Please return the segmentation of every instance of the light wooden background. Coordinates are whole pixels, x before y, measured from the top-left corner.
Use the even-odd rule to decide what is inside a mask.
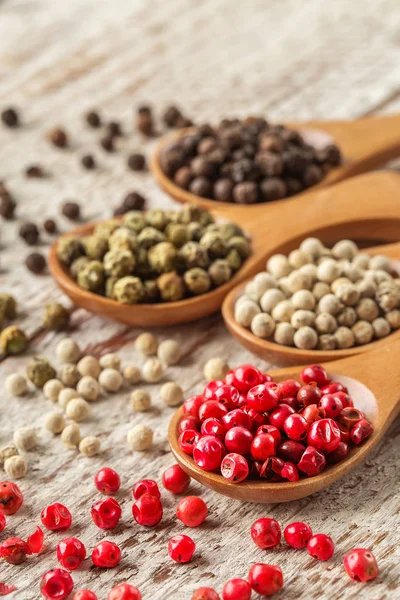
[[[32,350],[52,358],[59,335],[44,333],[39,326],[44,301],[63,297],[49,277],[34,277],[21,266],[28,249],[15,236],[21,219],[41,220],[44,215],[58,216],[58,205],[68,197],[80,200],[86,220],[108,216],[128,190],[138,189],[149,197],[151,206],[174,206],[149,177],[126,171],[124,158],[130,150],[143,148],[148,155],[153,144],[144,145],[137,134],[124,138],[116,155],[108,156],[97,147],[97,133],[82,126],[82,113],[95,106],[108,118],[119,118],[131,134],[133,106],[148,101],[159,111],[173,101],[200,120],[215,120],[228,115],[265,114],[271,119],[347,118],[400,111],[400,9],[398,0],[337,0],[333,2],[285,0],[203,0],[112,0],[3,0],[0,4],[0,107],[14,103],[22,109],[24,127],[15,132],[0,128],[0,179],[6,179],[18,201],[18,221],[1,223],[0,288],[14,293],[20,301],[20,321],[32,337]],[[400,422],[394,423],[382,444],[362,466],[326,491],[295,503],[264,507],[231,501],[193,485],[192,491],[207,500],[211,514],[204,527],[190,532],[199,547],[191,565],[175,565],[168,559],[166,547],[169,537],[184,530],[174,519],[175,498],[164,493],[165,516],[161,526],[150,530],[132,523],[130,488],[139,477],[160,477],[163,470],[173,462],[168,450],[167,425],[173,410],[161,406],[157,386],[149,386],[156,407],[149,415],[133,416],[128,405],[128,390],[93,405],[89,421],[82,426],[85,433],[98,432],[105,450],[100,458],[88,459],[63,449],[61,442],[41,430],[43,415],[53,406],[39,394],[18,401],[1,392],[0,447],[9,441],[15,428],[32,423],[40,432],[40,450],[29,454],[30,472],[21,484],[27,500],[19,515],[10,519],[6,534],[24,537],[34,529],[42,506],[60,500],[72,510],[75,525],[67,534],[80,537],[90,549],[99,539],[110,538],[121,544],[124,558],[117,569],[102,572],[88,565],[73,574],[77,589],[84,586],[98,593],[101,600],[112,585],[127,580],[138,586],[146,600],[188,600],[196,586],[211,585],[220,592],[225,581],[234,576],[245,576],[252,562],[278,563],[284,571],[285,589],[277,599],[362,599],[379,600],[400,598],[399,468]],[[166,374],[181,384],[187,396],[202,389],[202,366],[210,356],[225,355],[232,367],[247,360],[268,368],[233,341],[217,314],[193,325],[155,331],[161,340],[169,336],[181,342],[185,360]],[[312,528],[332,535],[336,544],[335,557],[328,563],[317,563],[304,553],[282,548],[263,553],[251,542],[248,531],[255,518],[272,515],[284,525],[293,520],[306,520]],[[132,346],[138,331],[93,316],[77,309],[73,314],[74,336],[89,352],[119,351],[125,364],[141,363]],[[95,470],[106,464],[116,468],[122,477],[123,526],[106,535],[90,523],[90,506],[97,498],[92,481]],[[16,584],[18,591],[8,597],[23,600],[38,599],[40,574],[56,565],[54,549],[62,535],[46,534],[47,549],[40,557],[30,557],[22,567],[0,565],[0,580]],[[341,561],[345,552],[356,546],[372,547],[382,569],[379,579],[367,586],[358,585],[345,576]],[[153,452],[132,455],[125,443],[126,434],[134,422],[148,422],[156,432]],[[49,147],[42,134],[56,124],[63,124],[71,134],[73,149],[62,152]],[[22,174],[24,166],[39,161],[52,173],[47,180],[26,180]],[[79,166],[79,155],[93,150],[102,168],[88,173]],[[8,359],[0,365],[1,377],[24,368],[27,358]],[[64,230],[69,225],[60,218]]]

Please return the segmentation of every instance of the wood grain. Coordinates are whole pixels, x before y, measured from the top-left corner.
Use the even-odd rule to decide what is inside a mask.
[[[397,0],[319,2],[288,0],[278,2],[211,0],[200,3],[193,0],[146,0],[103,2],[83,0],[50,3],[45,0],[6,0],[0,3],[0,107],[16,103],[21,109],[25,126],[16,132],[0,128],[0,179],[6,179],[19,204],[17,221],[1,224],[0,287],[19,296],[21,308],[19,320],[32,337],[32,350],[52,358],[59,335],[40,330],[42,304],[50,297],[68,302],[49,277],[34,277],[21,265],[29,249],[16,239],[17,226],[25,219],[41,220],[44,215],[56,216],[65,232],[71,225],[59,216],[59,206],[67,197],[82,201],[86,221],[107,217],[127,192],[135,188],[150,198],[150,206],[175,206],[148,175],[134,174],[124,167],[128,152],[142,148],[149,157],[156,141],[146,143],[135,133],[121,140],[116,155],[106,155],[98,146],[99,133],[82,127],[82,113],[95,106],[109,119],[118,118],[131,133],[134,106],[151,101],[158,113],[173,101],[201,121],[230,115],[265,114],[273,121],[343,119],[400,111],[399,22]],[[149,386],[156,407],[149,415],[133,415],[128,405],[129,389],[93,405],[89,419],[82,427],[84,432],[97,432],[103,440],[103,457],[90,460],[63,449],[60,440],[42,432],[43,415],[53,406],[39,394],[19,401],[1,394],[0,446],[9,442],[15,428],[31,424],[40,431],[40,450],[29,454],[30,472],[21,484],[28,500],[21,514],[9,519],[7,535],[27,536],[35,527],[40,509],[48,502],[62,500],[72,511],[75,523],[70,533],[83,539],[90,550],[99,539],[111,538],[122,544],[123,560],[116,570],[100,572],[87,566],[73,575],[77,587],[91,588],[104,600],[111,584],[127,580],[141,588],[145,600],[189,600],[195,586],[212,585],[220,592],[225,581],[234,576],[245,576],[253,561],[279,563],[285,574],[285,599],[394,600],[400,593],[399,475],[400,425],[397,419],[374,454],[343,480],[315,496],[291,503],[263,508],[225,499],[193,483],[192,492],[201,494],[211,508],[207,526],[188,532],[174,521],[175,499],[165,492],[165,520],[153,531],[132,524],[130,488],[139,477],[158,477],[172,461],[167,442],[167,426],[173,410],[163,407],[158,397],[158,386]],[[181,343],[185,359],[165,375],[181,383],[187,395],[201,390],[204,383],[200,368],[210,356],[225,355],[232,366],[249,360],[264,368],[272,368],[240,347],[229,335],[218,315],[187,326],[155,330],[160,340],[171,336]],[[284,525],[293,520],[307,520],[315,530],[331,534],[337,545],[336,557],[327,564],[317,563],[307,555],[282,548],[264,554],[251,543],[248,532],[253,520],[265,515],[274,516]],[[110,349],[119,351],[125,364],[142,362],[132,348],[139,331],[77,310],[73,313],[74,336],[84,348],[98,355]],[[89,509],[96,498],[92,481],[95,470],[106,463],[121,472],[124,526],[106,535],[90,524]],[[40,577],[44,571],[55,566],[54,549],[61,535],[48,534],[45,553],[17,568],[1,564],[0,579],[16,585],[18,589],[9,599],[37,600]],[[344,574],[341,562],[345,551],[358,545],[373,548],[382,569],[377,582],[363,586],[353,582]],[[199,550],[191,565],[174,565],[167,559],[166,544],[171,535],[183,531],[192,534]],[[136,422],[149,423],[155,430],[154,450],[146,455],[130,454],[124,441],[128,429]],[[68,129],[73,143],[70,150],[63,152],[50,147],[43,137],[46,131],[60,123]],[[44,180],[26,180],[23,175],[24,166],[40,161],[52,175]],[[1,381],[10,373],[23,369],[28,357],[6,359],[0,366]],[[78,157],[87,152],[94,152],[101,168],[91,174],[82,170]]]

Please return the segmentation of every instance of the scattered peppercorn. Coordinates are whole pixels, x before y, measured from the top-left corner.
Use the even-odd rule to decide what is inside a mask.
[[[93,110],[86,113],[85,118],[86,121],[89,126],[93,128],[99,128],[101,125],[101,118],[98,112]]]
[[[26,223],[22,224],[19,230],[19,236],[29,245],[34,245],[38,242],[40,234],[38,228],[35,224],[31,222]]]
[[[144,197],[140,194],[136,192],[131,192],[126,195],[120,206],[117,207],[114,211],[114,216],[118,216],[123,215],[130,211],[142,211],[145,207],[146,201]]]
[[[113,136],[112,136],[108,134],[108,135],[103,136],[100,141],[100,144],[103,149],[107,152],[113,152],[115,149]]]
[[[79,220],[80,216],[80,206],[78,203],[71,201],[67,201],[62,205],[61,210],[62,214],[69,219],[73,221],[75,221]]]
[[[29,178],[41,178],[45,177],[46,174],[43,168],[39,165],[34,164],[30,166],[25,169],[25,176]]]
[[[39,274],[43,273],[46,268],[47,264],[45,257],[41,253],[35,252],[28,255],[25,260],[25,265],[31,273]]]
[[[4,219],[9,220],[13,218],[15,211],[16,207],[16,203],[11,196],[7,195],[0,195],[0,214]]]
[[[4,125],[9,128],[15,128],[19,126],[20,125],[20,121],[19,116],[17,110],[13,107],[8,107],[1,112],[1,119]]]
[[[118,137],[123,135],[120,123],[115,121],[111,121],[113,122],[108,123],[106,127],[106,130],[109,136],[114,137]]]
[[[136,127],[143,135],[148,136],[153,135],[153,119],[151,109],[149,106],[140,106],[137,111],[136,120]]]
[[[132,153],[128,158],[128,159],[127,163],[129,168],[134,171],[142,171],[146,169],[146,160],[144,155],[140,153]]]
[[[56,222],[52,219],[46,219],[43,224],[43,227],[46,232],[51,235],[57,233],[58,229]]]
[[[46,329],[58,331],[68,328],[70,319],[70,314],[68,310],[61,304],[57,302],[48,302],[45,307],[45,311],[43,317],[43,325]]]
[[[84,168],[88,170],[92,170],[96,168],[96,163],[95,159],[93,155],[88,154],[81,157],[81,163]]]
[[[69,143],[68,136],[65,130],[61,128],[57,127],[50,131],[47,136],[49,141],[55,146],[59,148],[65,148],[67,147]]]

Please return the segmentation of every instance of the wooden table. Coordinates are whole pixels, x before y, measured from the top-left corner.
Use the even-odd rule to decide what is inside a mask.
[[[399,10],[397,0],[310,2],[300,3],[295,0],[231,2],[225,0],[125,1],[71,0],[62,3],[43,0],[4,0],[0,4],[0,107],[13,103],[21,108],[24,125],[17,132],[0,128],[0,179],[5,178],[18,201],[18,220],[1,223],[1,289],[17,295],[20,304],[19,321],[32,337],[31,352],[53,357],[59,334],[45,333],[40,326],[41,307],[49,299],[64,299],[49,276],[36,277],[27,272],[22,263],[29,250],[17,237],[18,224],[26,218],[40,222],[44,216],[55,216],[65,230],[70,224],[59,216],[59,206],[67,197],[80,200],[86,220],[107,217],[127,192],[135,189],[145,193],[151,206],[174,207],[148,175],[134,174],[125,167],[127,152],[143,148],[149,155],[153,147],[135,133],[121,140],[119,152],[108,156],[97,145],[98,134],[82,125],[82,114],[95,106],[109,119],[117,118],[131,134],[134,106],[150,102],[158,112],[173,101],[200,120],[216,120],[227,115],[266,114],[271,119],[348,118],[400,110]],[[273,562],[283,567],[286,590],[276,597],[288,599],[400,599],[399,467],[400,422],[394,423],[384,441],[365,464],[326,491],[301,501],[277,506],[260,506],[226,500],[193,484],[192,491],[205,499],[211,511],[206,526],[190,532],[197,544],[196,558],[189,566],[172,564],[165,549],[169,537],[184,530],[174,519],[175,498],[164,492],[165,518],[155,530],[138,527],[131,518],[131,485],[141,477],[159,477],[172,462],[165,433],[173,410],[163,406],[158,396],[159,386],[148,386],[156,406],[150,414],[134,415],[128,405],[129,389],[94,405],[82,431],[101,435],[103,450],[101,457],[90,459],[64,449],[60,441],[42,430],[43,416],[53,405],[40,394],[17,400],[1,394],[0,447],[9,442],[16,427],[35,426],[40,434],[40,449],[29,454],[30,471],[20,484],[27,498],[23,510],[9,521],[5,534],[24,537],[34,530],[42,506],[60,500],[71,509],[75,522],[68,535],[80,537],[90,550],[100,539],[109,538],[121,544],[124,559],[116,569],[101,572],[88,564],[73,575],[77,588],[88,587],[104,598],[113,584],[127,580],[139,587],[145,599],[188,600],[196,586],[211,585],[220,592],[225,581],[234,576],[245,576],[253,562]],[[195,324],[155,332],[160,340],[170,337],[180,341],[185,359],[165,375],[181,384],[187,396],[203,389],[202,366],[212,355],[226,356],[231,366],[250,361],[269,369],[239,346],[229,335],[218,314]],[[330,534],[337,544],[334,560],[319,564],[303,552],[290,551],[284,546],[272,552],[262,552],[250,541],[249,528],[261,516],[274,516],[283,526],[294,520],[306,520],[314,530]],[[118,350],[125,364],[141,364],[132,344],[139,332],[76,309],[73,314],[73,336],[85,350],[97,355]],[[124,486],[118,498],[123,504],[124,524],[107,535],[90,523],[90,505],[97,499],[92,480],[97,469],[106,464],[119,470]],[[0,565],[0,580],[15,584],[18,590],[8,598],[27,600],[38,599],[41,573],[56,566],[54,549],[63,534],[46,534],[46,550],[19,567]],[[361,545],[374,549],[382,571],[376,582],[364,586],[351,581],[341,567],[344,552]],[[144,454],[129,452],[125,438],[133,423],[149,423],[155,430],[154,450]],[[44,140],[44,132],[60,123],[70,132],[73,148],[63,151],[54,149]],[[44,180],[27,180],[22,173],[26,166],[40,161],[51,174]],[[27,356],[2,361],[0,379],[25,367]],[[92,173],[81,168],[78,157],[93,150],[101,167]]]

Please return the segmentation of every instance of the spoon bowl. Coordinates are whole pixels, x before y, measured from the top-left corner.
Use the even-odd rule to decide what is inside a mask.
[[[173,416],[169,426],[168,437],[172,452],[177,461],[185,472],[197,481],[219,493],[236,499],[265,504],[285,502],[299,499],[315,493],[335,482],[364,460],[381,439],[388,428],[400,411],[400,370],[398,366],[398,357],[400,350],[400,340],[392,344],[387,344],[380,349],[364,354],[324,364],[328,374],[348,387],[350,395],[354,398],[354,404],[364,412],[373,425],[375,431],[361,446],[353,448],[344,460],[334,465],[328,465],[322,473],[314,477],[301,479],[296,482],[281,482],[269,483],[262,480],[247,480],[239,484],[231,483],[225,480],[221,474],[214,472],[207,472],[198,467],[190,456],[181,451],[178,442],[178,430],[179,422],[183,415],[182,406]],[[289,378],[299,379],[302,367],[296,366],[270,372],[276,382]]]

